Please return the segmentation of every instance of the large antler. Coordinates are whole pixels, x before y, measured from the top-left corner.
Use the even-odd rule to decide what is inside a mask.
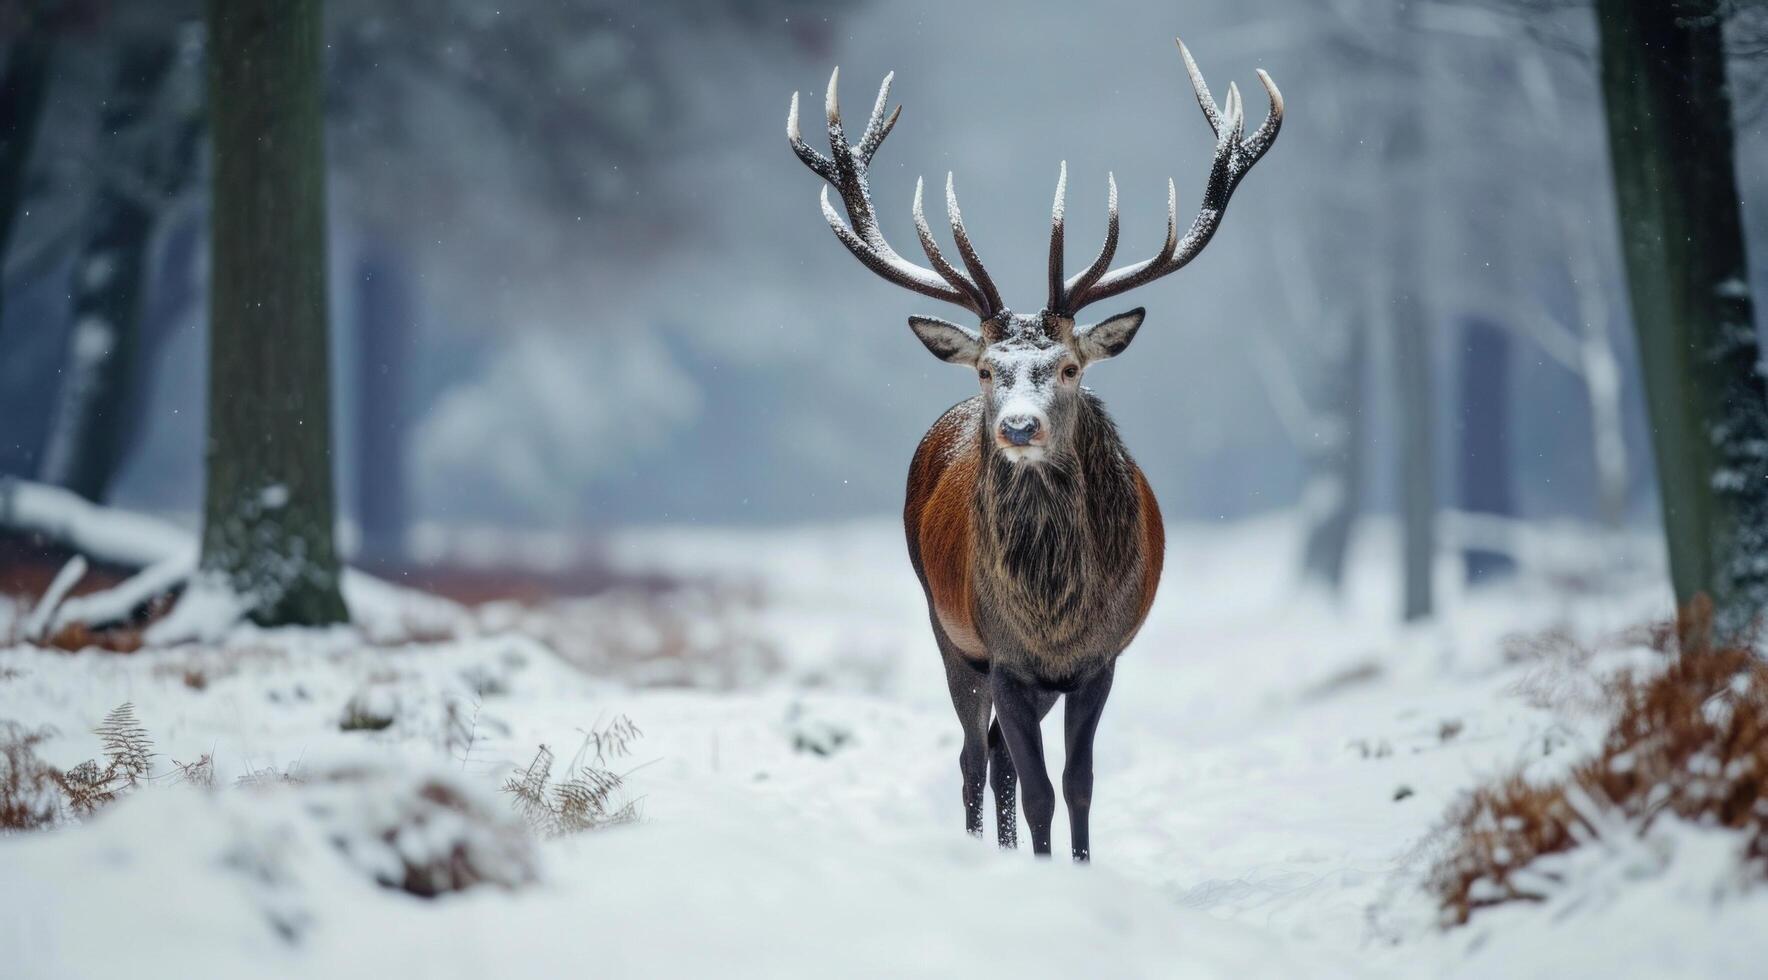
[[[1177,236],[1175,186],[1168,180],[1167,235],[1161,251],[1151,259],[1107,271],[1118,242],[1119,220],[1115,179],[1108,174],[1108,221],[1105,243],[1093,264],[1071,278],[1063,280],[1063,231],[1066,166],[1061,168],[1052,218],[1048,309],[1071,317],[1086,305],[1145,284],[1182,268],[1202,251],[1216,231],[1229,200],[1242,178],[1273,144],[1282,123],[1284,104],[1278,88],[1263,68],[1256,71],[1270,101],[1268,117],[1250,137],[1244,134],[1241,97],[1237,86],[1231,83],[1224,109],[1217,106],[1193,58],[1181,40],[1176,39],[1199,104],[1218,141],[1200,209],[1183,238]]]
[[[947,209],[953,235],[969,276],[953,267],[940,252],[923,213],[921,183],[917,182],[913,212],[920,243],[934,269],[928,270],[901,257],[884,238],[869,193],[869,163],[901,114],[900,106],[886,118],[885,113],[893,73],[885,75],[859,145],[849,146],[841,122],[837,96],[839,68],[831,74],[826,96],[826,114],[831,156],[827,158],[802,140],[798,120],[798,93],[792,95],[787,125],[788,140],[803,163],[837,190],[843,201],[851,228],[830,204],[827,185],[820,196],[823,215],[838,238],[866,266],[886,280],[921,294],[965,307],[986,321],[1004,308],[996,287],[981,264],[962,222],[950,173],[946,185]]]

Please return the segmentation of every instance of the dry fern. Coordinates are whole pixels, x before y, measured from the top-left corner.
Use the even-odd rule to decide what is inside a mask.
[[[71,810],[82,816],[89,816],[104,806],[116,801],[123,791],[134,787],[151,773],[154,742],[135,717],[133,704],[126,702],[109,712],[94,733],[102,740],[105,765],[95,760],[87,760],[66,771],[55,771],[52,776]]]
[[[1625,673],[1606,686],[1614,720],[1598,752],[1560,781],[1532,783],[1517,775],[1477,789],[1459,801],[1449,815],[1450,850],[1433,868],[1429,883],[1450,923],[1465,922],[1477,908],[1510,901],[1544,899],[1554,879],[1528,870],[1537,857],[1568,850],[1598,835],[1593,821],[1614,815],[1641,832],[1666,813],[1696,823],[1739,830],[1747,839],[1745,858],[1754,877],[1768,877],[1768,665],[1748,642],[1716,647],[1703,638],[1676,651],[1676,627],[1655,627],[1642,635],[1672,658],[1663,670]],[[1697,609],[1683,624],[1702,621]]]
[[[637,821],[639,815],[635,802],[619,799],[625,777],[607,767],[610,761],[628,755],[633,744],[643,734],[628,718],[622,715],[606,726],[585,732],[585,740],[561,781],[553,782],[554,752],[543,744],[526,768],[516,770],[503,786],[503,791],[512,797],[513,805],[537,833],[553,838]]]
[[[0,831],[25,831],[52,825],[59,815],[59,788],[56,782],[57,771],[35,755],[35,748],[51,734],[43,730],[28,730],[14,722],[0,722]]]
[[[68,770],[55,773],[54,777],[71,810],[82,816],[89,816],[102,807],[114,802],[119,796],[119,787],[113,770],[100,767],[95,760],[87,760]]]
[[[102,740],[104,753],[109,761],[108,771],[116,778],[125,781],[128,786],[135,786],[138,780],[148,775],[151,769],[153,743],[147,732],[136,719],[132,703],[126,702],[107,714],[102,724],[94,731]]]

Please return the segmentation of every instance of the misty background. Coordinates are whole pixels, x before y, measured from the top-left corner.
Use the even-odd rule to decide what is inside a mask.
[[[1127,356],[1090,373],[1172,520],[1224,520],[1298,505],[1323,455],[1345,456],[1344,417],[1357,421],[1363,509],[1389,511],[1397,498],[1396,431],[1406,412],[1392,349],[1395,304],[1422,304],[1438,497],[1452,510],[1471,471],[1507,466],[1513,516],[1657,520],[1619,258],[1589,11],[1513,3],[1393,3],[1368,0],[1089,4],[856,0],[485,5],[375,1],[329,5],[327,57],[336,469],[345,521],[405,541],[416,527],[584,531],[632,523],[754,524],[872,515],[900,508],[905,466],[926,425],[976,388],[971,374],[931,358],[905,327],[908,314],[960,315],[871,276],[833,239],[816,206],[821,182],[794,159],[783,132],[790,93],[806,99],[806,140],[823,145],[814,109],[836,64],[851,127],[890,70],[904,114],[873,167],[875,200],[891,242],[913,255],[910,203],[918,175],[934,187],[952,170],[977,249],[1015,310],[1042,306],[1050,203],[1059,161],[1069,164],[1069,268],[1087,261],[1103,234],[1105,172],[1116,172],[1124,218],[1120,263],[1153,254],[1163,233],[1164,179],[1177,181],[1181,222],[1194,213],[1213,146],[1171,38],[1182,34],[1219,99],[1231,81],[1256,94],[1255,67],[1270,71],[1289,103],[1281,143],[1248,179],[1206,255],[1117,304],[1149,308],[1148,324]],[[179,37],[179,8],[93,4],[92,27],[60,37],[28,193],[7,264],[0,336],[0,473],[39,478],[76,350],[68,302],[82,231],[98,188],[132,186],[151,204],[152,236],[138,331],[115,412],[126,428],[108,502],[193,519],[201,503],[206,355],[203,154],[189,179],[143,189],[127,169],[178,124],[181,61],[133,89],[144,103],[126,124],[115,120],[117,47]],[[1606,338],[1619,371],[1620,498],[1603,514],[1599,429],[1581,356],[1590,337]],[[1768,232],[1763,100],[1751,76],[1737,72],[1738,157],[1748,238]],[[1467,357],[1487,358],[1496,335],[1498,400],[1469,396]],[[1768,289],[1768,248],[1752,253],[1752,286]],[[1501,438],[1472,448],[1459,434],[1495,426]],[[1265,111],[1250,94],[1249,127]]]

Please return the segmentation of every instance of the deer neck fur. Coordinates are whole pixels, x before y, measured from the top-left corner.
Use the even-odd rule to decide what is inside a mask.
[[[1097,398],[1083,390],[1070,435],[1038,465],[1016,465],[999,452],[986,432],[980,440],[982,458],[974,501],[978,554],[975,583],[983,627],[1027,659],[1030,672],[1043,676],[1083,674],[1098,655],[1113,656],[1122,648],[1114,629],[1123,617],[1126,594],[1135,590],[1144,558],[1140,535],[1140,503],[1131,463],[1113,422]]]

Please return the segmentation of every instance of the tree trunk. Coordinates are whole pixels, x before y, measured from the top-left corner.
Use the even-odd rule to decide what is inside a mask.
[[[1398,409],[1400,416],[1400,475],[1402,554],[1402,617],[1409,622],[1430,617],[1434,610],[1434,580],[1436,496],[1433,428],[1434,419],[1432,361],[1423,309],[1413,293],[1402,287],[1394,298],[1395,367],[1398,386]]]
[[[108,158],[117,172],[100,183],[83,223],[81,248],[75,259],[69,293],[72,298],[68,350],[39,476],[44,482],[64,487],[96,502],[104,501],[139,419],[132,410],[132,381],[141,333],[142,289],[148,275],[160,210],[191,179],[201,123],[195,107],[171,107],[160,96],[177,65],[178,49],[170,39],[125,42],[100,120]]]
[[[0,76],[0,266],[8,253],[13,229],[23,204],[28,167],[46,97],[53,50],[53,34],[42,25],[33,25],[8,46],[4,71]]]
[[[338,586],[340,571],[335,549],[326,272],[326,200],[322,118],[320,0],[208,0],[209,85],[214,151],[210,317],[211,349],[203,569],[226,577],[254,620],[265,625],[336,623],[348,618]]]
[[[1337,363],[1328,369],[1329,405],[1321,427],[1334,436],[1310,461],[1311,471],[1303,503],[1310,519],[1302,561],[1304,579],[1319,583],[1334,595],[1341,594],[1350,543],[1361,503],[1366,450],[1365,434],[1367,327],[1358,320],[1348,320]]]
[[[1429,310],[1422,293],[1426,283],[1422,256],[1425,240],[1423,221],[1424,111],[1420,80],[1416,77],[1396,85],[1397,95],[1385,152],[1385,164],[1395,186],[1386,214],[1386,273],[1392,331],[1399,437],[1399,488],[1402,543],[1402,617],[1409,622],[1429,617],[1434,612],[1434,576],[1436,511],[1433,359],[1429,339]],[[1399,40],[1416,41],[1402,32]]]
[[[1734,636],[1759,616],[1768,600],[1768,394],[1760,372],[1734,163],[1733,125],[1726,76],[1720,0],[1598,0],[1601,74],[1629,295],[1641,355],[1673,586],[1683,610],[1699,595],[1710,596],[1720,637]]]
[[[1515,515],[1509,440],[1509,336],[1503,326],[1481,316],[1467,316],[1463,322],[1464,347],[1460,361],[1459,479],[1460,505],[1463,512],[1509,518]],[[1462,555],[1467,582],[1478,583],[1514,572],[1515,563],[1510,554],[1476,546],[1464,547]]]
[[[406,497],[404,448],[406,423],[402,364],[407,363],[414,311],[411,288],[396,258],[382,246],[370,243],[358,265],[356,300],[357,377],[356,516],[362,539],[357,561],[375,565],[393,565],[403,559]]]

